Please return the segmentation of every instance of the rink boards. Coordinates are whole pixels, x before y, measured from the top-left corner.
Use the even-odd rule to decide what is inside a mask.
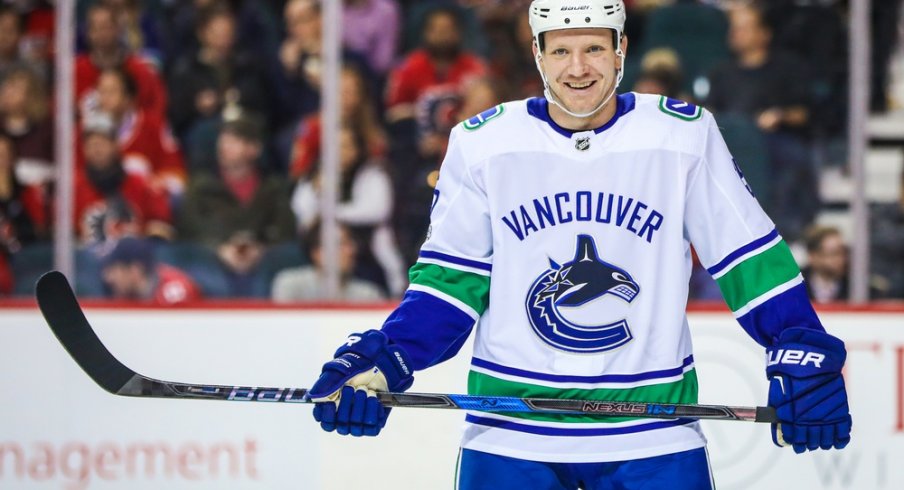
[[[118,398],[99,389],[73,362],[56,341],[35,308],[0,308],[0,473],[0,489],[260,489],[283,488],[320,489],[451,489],[463,412],[408,409],[395,410],[384,433],[376,439],[351,439],[321,432],[311,419],[309,405]],[[140,373],[157,378],[199,383],[307,387],[346,334],[380,325],[388,309],[340,310],[336,309],[296,310],[260,308],[161,310],[90,308],[86,313],[101,338],[118,358]],[[719,489],[790,488],[904,489],[904,331],[904,308],[883,310],[825,311],[819,314],[830,331],[846,340],[849,352],[846,374],[854,419],[853,444],[844,451],[801,455],[772,447],[767,425],[732,422],[705,423],[716,481]],[[765,405],[766,395],[762,350],[749,340],[727,312],[718,309],[690,314],[703,404]],[[414,391],[464,392],[470,343],[458,357],[416,376]]]

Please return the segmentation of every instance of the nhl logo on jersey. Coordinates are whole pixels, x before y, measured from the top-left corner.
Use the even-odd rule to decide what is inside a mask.
[[[580,137],[575,140],[575,148],[580,151],[587,151],[590,147],[590,137]]]
[[[530,288],[526,301],[526,308],[532,328],[542,341],[557,349],[577,353],[595,353],[613,350],[631,341],[633,337],[625,319],[594,325],[585,325],[566,319],[559,307],[579,307],[609,295],[630,304],[641,290],[628,272],[600,259],[593,238],[589,235],[578,235],[574,258],[561,265],[550,259],[550,268],[543,272]]]

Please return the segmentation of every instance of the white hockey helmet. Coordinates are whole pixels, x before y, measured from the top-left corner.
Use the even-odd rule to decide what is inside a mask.
[[[544,94],[547,100],[558,106],[567,113],[576,117],[588,117],[596,113],[614,96],[623,76],[625,54],[621,47],[621,43],[626,19],[626,10],[623,0],[532,0],[529,11],[529,22],[537,51],[535,62],[544,84]],[[612,92],[592,111],[585,113],[575,113],[566,108],[551,91],[548,81],[540,63],[542,52],[540,48],[540,35],[548,31],[564,29],[577,29],[579,28],[603,28],[615,31],[614,46],[616,55],[621,59],[622,67],[618,72]]]
[[[626,19],[625,3],[621,0],[533,0],[530,6],[529,15],[529,22],[534,39],[538,40],[540,34],[551,30],[585,28],[605,28],[615,30],[617,34],[616,41],[620,40],[623,32]]]

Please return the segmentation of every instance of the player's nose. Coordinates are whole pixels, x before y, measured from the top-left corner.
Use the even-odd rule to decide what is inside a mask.
[[[567,71],[568,75],[574,77],[578,77],[588,74],[589,68],[586,57],[583,53],[575,52],[577,53],[572,53],[568,60]]]

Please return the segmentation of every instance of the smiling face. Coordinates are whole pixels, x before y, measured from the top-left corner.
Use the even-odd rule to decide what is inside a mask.
[[[614,91],[618,72],[622,62],[615,49],[612,30],[595,28],[554,30],[544,33],[544,48],[539,61],[540,68],[545,74],[552,95],[569,111],[579,114],[592,112]],[[611,118],[615,110],[615,99],[610,99],[602,109],[586,117],[577,117],[570,115],[554,104],[549,105],[550,116],[560,125],[570,129],[588,129],[599,127]],[[627,39],[623,36],[620,44],[623,52],[627,50]],[[536,56],[539,47],[535,45],[533,49]]]

